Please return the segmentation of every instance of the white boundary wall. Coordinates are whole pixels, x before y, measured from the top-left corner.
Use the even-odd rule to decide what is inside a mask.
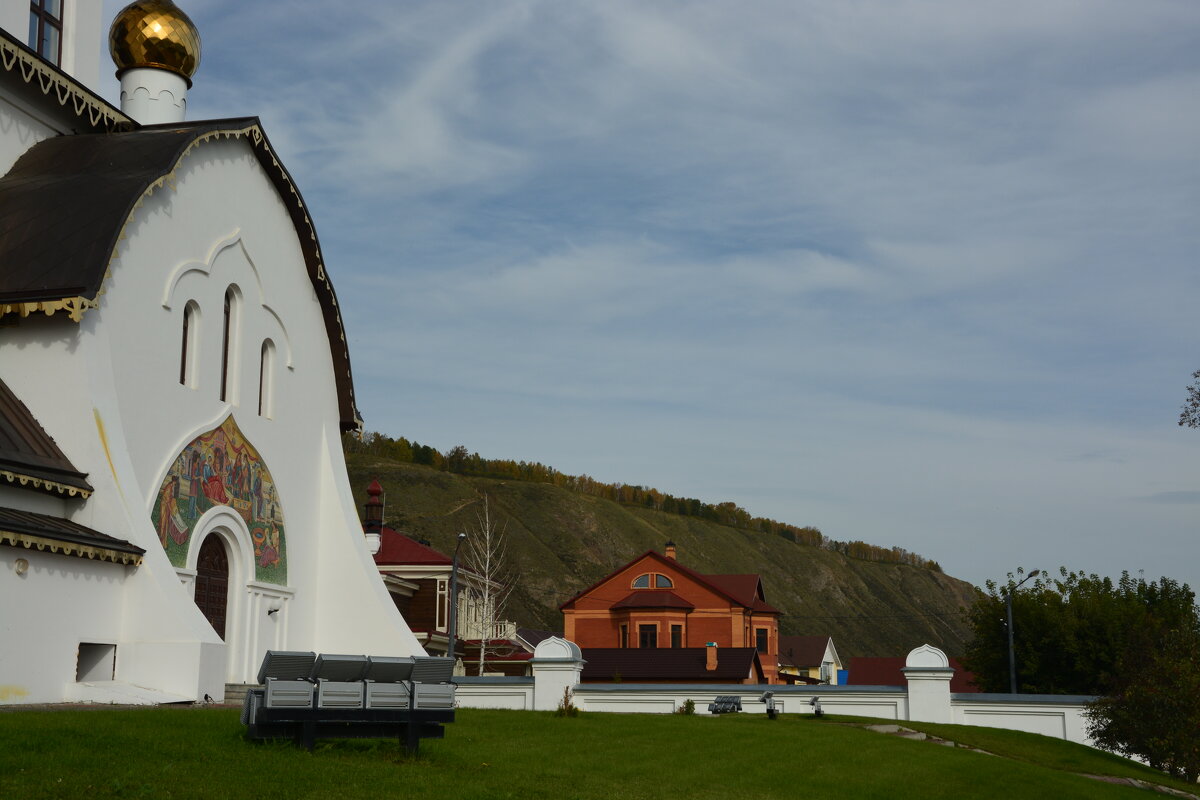
[[[630,713],[675,713],[691,699],[697,714],[708,714],[707,706],[719,695],[738,695],[745,713],[766,713],[766,704],[760,699],[764,691],[773,691],[776,709],[782,713],[812,714],[814,697],[826,713],[904,721],[944,722],[1024,731],[1090,745],[1082,710],[1094,698],[1085,696],[968,694],[950,694],[949,681],[953,673],[943,652],[926,645],[910,652],[905,670],[907,686],[815,686],[672,684],[578,683],[584,661],[570,656],[579,652],[574,644],[555,637],[540,643],[532,660],[534,677],[456,678],[458,706],[466,708],[498,708],[522,710],[554,710],[561,701],[563,687],[570,685],[572,702],[583,711]]]

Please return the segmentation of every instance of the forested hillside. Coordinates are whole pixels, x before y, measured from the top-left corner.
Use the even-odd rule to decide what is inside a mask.
[[[974,588],[944,574],[936,567],[872,560],[892,551],[866,545],[861,558],[820,544],[797,541],[783,533],[734,527],[702,516],[681,515],[642,504],[627,504],[550,483],[456,474],[439,465],[410,463],[364,452],[347,452],[347,462],[356,499],[362,506],[369,481],[379,479],[386,492],[385,520],[389,526],[450,553],[455,533],[476,526],[476,512],[485,493],[489,498],[493,518],[506,525],[511,565],[520,576],[509,603],[508,617],[528,627],[561,630],[562,618],[558,606],[578,591],[648,549],[660,550],[668,539],[677,543],[680,562],[703,573],[757,573],[762,575],[769,602],[782,610],[781,629],[784,634],[832,634],[844,660],[852,656],[900,655],[926,642],[955,654],[963,653],[968,635],[962,609],[972,601]]]

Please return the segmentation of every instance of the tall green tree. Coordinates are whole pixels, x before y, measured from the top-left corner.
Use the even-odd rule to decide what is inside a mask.
[[[1134,644],[1132,636],[1139,631],[1185,628],[1196,623],[1195,595],[1188,586],[1165,577],[1153,582],[1124,573],[1119,580],[1060,569],[1057,579],[1044,574],[1020,589],[1015,588],[1023,572],[1010,576],[1004,585],[989,581],[967,613],[974,634],[964,657],[964,665],[976,675],[976,683],[982,691],[1005,692],[1009,686],[1008,636],[1005,596],[1012,593],[1015,660],[1018,692],[1057,694],[1106,694],[1114,687],[1122,669],[1121,658]]]
[[[1060,568],[1059,578],[1041,577],[1027,587],[1017,588],[1021,571],[1001,585],[989,581],[968,613],[975,634],[963,661],[983,691],[1002,692],[1009,686],[1005,597],[1012,596],[1018,692],[1087,694],[1099,696],[1086,710],[1090,735],[1101,748],[1145,759],[1155,767],[1193,781],[1200,775],[1200,611],[1190,587],[1165,577],[1153,582],[1124,573],[1118,581]]]

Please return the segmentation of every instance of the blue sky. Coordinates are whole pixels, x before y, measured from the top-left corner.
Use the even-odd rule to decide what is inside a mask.
[[[978,583],[1021,566],[1167,575],[1200,586],[1200,433],[1175,425],[1191,372],[1200,367],[1197,319],[1200,188],[1200,5],[1191,0],[784,2],[388,2],[178,0],[200,28],[205,51],[189,100],[191,119],[257,114],[310,204],[345,315],[359,400],[368,428],[447,449],[461,443],[487,457],[517,458],[714,502],[732,500],[755,514],[820,528],[830,537],[904,547],[940,561],[948,573]]]

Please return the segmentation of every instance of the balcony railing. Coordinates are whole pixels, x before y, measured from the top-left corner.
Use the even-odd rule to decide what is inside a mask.
[[[464,620],[458,633],[459,639],[478,640],[515,639],[517,634],[517,626],[515,622],[509,621],[500,621],[488,626],[477,620]]]

